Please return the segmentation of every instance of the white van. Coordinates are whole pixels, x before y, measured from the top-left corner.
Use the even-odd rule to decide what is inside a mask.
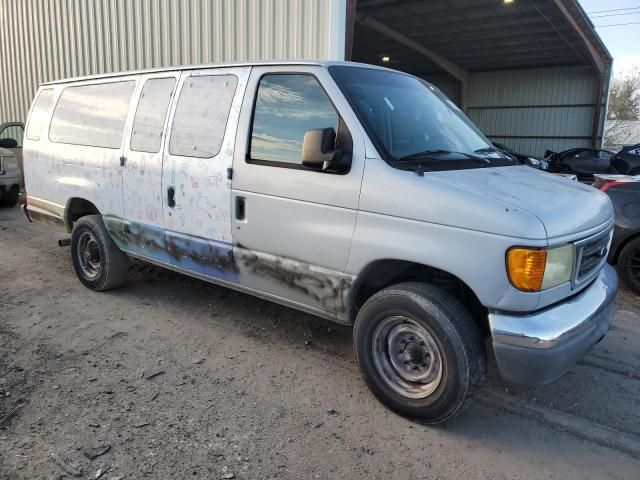
[[[354,327],[355,354],[368,386],[385,404],[403,414],[438,423],[456,414],[485,377],[485,344],[494,351],[501,374],[510,381],[537,385],[558,378],[604,336],[613,318],[618,285],[616,273],[606,264],[614,214],[607,196],[590,187],[526,167],[492,145],[448,98],[428,83],[402,72],[351,63],[292,62],[175,68],[66,80],[40,86],[26,125],[24,153],[28,219],[55,223],[70,232],[73,264],[82,284],[97,291],[118,287],[125,281],[129,256],[242,291]]]

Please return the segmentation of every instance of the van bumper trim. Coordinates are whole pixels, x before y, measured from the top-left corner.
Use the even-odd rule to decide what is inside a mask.
[[[503,378],[512,382],[528,385],[545,384],[557,379],[565,373],[597,343],[601,340],[611,325],[616,309],[616,298],[618,290],[618,277],[612,266],[605,264],[593,283],[577,295],[558,305],[534,314],[517,316],[498,313],[488,314],[494,351],[499,369]]]

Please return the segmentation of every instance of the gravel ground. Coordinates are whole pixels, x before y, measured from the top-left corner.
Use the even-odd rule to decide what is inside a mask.
[[[79,478],[126,479],[396,478],[507,479],[638,479],[640,470],[640,299],[623,290],[614,327],[602,343],[561,380],[545,387],[526,389],[502,383],[491,364],[487,385],[466,411],[443,426],[431,427],[394,415],[375,400],[362,381],[352,354],[350,329],[258,299],[140,263],[133,263],[127,284],[116,292],[92,293],[78,282],[72,269],[68,249],[56,246],[63,233],[42,225],[27,225],[17,209],[0,209],[0,418],[15,412],[0,428],[0,479],[70,478],[81,471]],[[110,444],[110,450],[90,461],[85,455],[86,450]]]

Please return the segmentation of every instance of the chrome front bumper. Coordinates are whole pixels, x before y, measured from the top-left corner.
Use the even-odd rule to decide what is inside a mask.
[[[616,272],[610,265],[606,264],[591,285],[575,296],[558,305],[530,315],[508,315],[500,313],[490,313],[489,319],[494,350],[500,373],[506,380],[516,383],[532,385],[551,382],[564,374],[597,343],[601,340],[611,325],[616,309],[615,299],[618,291],[618,280]]]

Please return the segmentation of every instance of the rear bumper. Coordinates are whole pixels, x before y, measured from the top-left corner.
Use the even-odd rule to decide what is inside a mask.
[[[618,290],[618,279],[615,270],[607,263],[591,285],[574,297],[561,304],[533,314],[520,316],[495,313],[489,315],[493,346],[500,373],[506,380],[516,383],[531,385],[548,383],[560,377],[601,340],[611,325],[616,309],[616,298]]]
[[[21,204],[21,209],[27,221],[34,222],[44,223],[59,227],[66,229],[64,218],[64,207],[51,202],[28,196],[26,198],[26,204]]]

